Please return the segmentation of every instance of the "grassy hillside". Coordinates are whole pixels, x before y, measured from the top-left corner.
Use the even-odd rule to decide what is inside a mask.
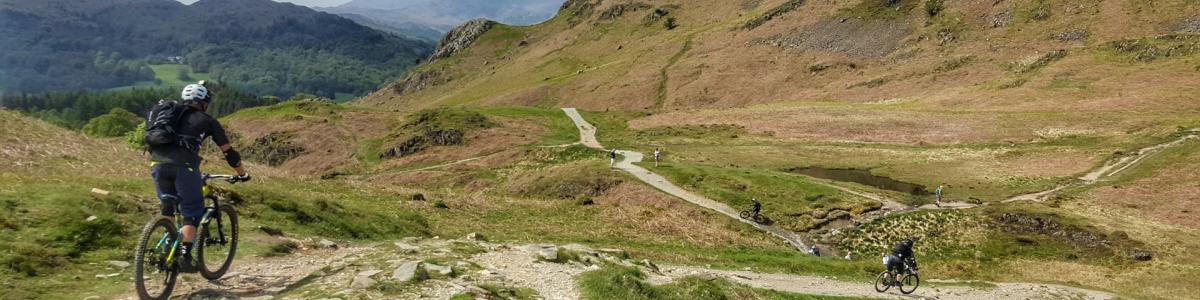
[[[937,257],[928,262],[937,274],[988,279],[1045,281],[1107,287],[1105,278],[1116,280],[1115,290],[1140,298],[1180,298],[1183,275],[1172,270],[1195,270],[1196,262],[1169,253],[1197,246],[1176,244],[1173,238],[1198,234],[1182,217],[1193,216],[1182,167],[1162,162],[1186,159],[1190,146],[1177,146],[1097,184],[1073,187],[1051,197],[1050,203],[1001,204],[1005,199],[1070,183],[1095,168],[1145,147],[1172,140],[1200,124],[1193,82],[1200,80],[1196,1],[1080,1],[1030,0],[977,2],[902,0],[891,6],[882,1],[579,1],[569,1],[552,21],[530,27],[495,25],[456,54],[419,65],[403,80],[360,101],[370,106],[406,110],[447,105],[471,107],[579,107],[597,128],[603,145],[648,153],[657,148],[665,150],[666,165],[650,169],[693,191],[741,208],[751,196],[763,199],[772,219],[796,231],[835,208],[856,214],[873,209],[864,199],[825,190],[814,178],[789,173],[798,168],[852,169],[932,189],[944,183],[948,201],[989,205],[987,209],[880,219],[842,237],[846,247],[865,254],[884,251],[888,243],[904,237],[943,234],[962,238],[930,237],[926,254]],[[1014,232],[1011,222],[1027,218],[1049,220],[1073,236],[1088,236],[1107,241],[1098,249],[1081,240],[1052,238],[1057,232]],[[831,182],[835,185],[882,194],[911,204],[931,203],[929,195],[911,195],[852,182]],[[914,225],[924,222],[973,226],[977,231],[959,232]],[[1162,254],[1149,263],[1131,262],[1133,248]],[[1147,274],[1163,272],[1171,279],[1153,280]],[[1059,272],[1030,272],[1025,269],[1070,270]],[[869,245],[858,238],[874,237]]]

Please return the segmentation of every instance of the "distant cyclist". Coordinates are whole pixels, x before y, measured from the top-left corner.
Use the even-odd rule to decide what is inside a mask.
[[[752,205],[751,212],[752,210],[752,215],[759,215],[761,210],[762,205],[761,204],[757,198],[753,198],[751,199],[752,203]]]
[[[203,181],[199,167],[202,159],[199,153],[200,147],[204,140],[211,137],[218,146],[228,164],[236,170],[240,180],[247,181],[251,178],[242,166],[240,154],[233,149],[223,128],[216,119],[206,113],[213,96],[201,82],[184,87],[180,103],[164,101],[154,108],[147,121],[147,143],[152,162],[151,174],[156,186],[156,190],[162,204],[161,214],[169,217],[174,215],[175,203],[179,203],[185,224],[182,229],[180,269],[185,272],[196,272],[191,253],[196,234],[196,228],[204,212],[202,191]]]
[[[914,241],[910,239],[907,239],[895,245],[891,255],[885,259],[886,269],[896,275],[893,282],[898,282],[903,274],[909,272],[906,268],[905,262],[909,262],[914,269],[912,271],[916,271],[916,261],[913,251]]]

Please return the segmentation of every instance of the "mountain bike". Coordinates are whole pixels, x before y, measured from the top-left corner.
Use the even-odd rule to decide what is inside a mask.
[[[914,292],[919,285],[920,282],[915,265],[912,261],[906,259],[903,263],[905,267],[904,274],[899,281],[895,280],[896,274],[890,271],[886,270],[879,275],[876,280],[874,285],[876,292],[886,292],[891,286],[897,286],[903,294],[910,294]]]
[[[179,273],[178,258],[182,234],[183,219],[178,202],[173,217],[160,216],[153,219],[144,227],[135,252],[135,287],[140,299],[169,299]],[[205,211],[197,227],[197,236],[193,246],[195,254],[194,262],[201,276],[209,280],[219,279],[228,271],[234,258],[238,241],[238,224],[237,213],[233,206],[221,203],[210,184],[211,180],[223,180],[231,184],[241,182],[240,177],[229,175],[214,175],[204,174],[202,190],[206,205]]]
[[[751,220],[759,224],[765,224],[767,221],[766,217],[760,213],[755,213],[753,210],[749,209],[740,212],[740,218]]]

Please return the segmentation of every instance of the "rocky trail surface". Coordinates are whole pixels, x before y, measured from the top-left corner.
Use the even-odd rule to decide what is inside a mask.
[[[638,261],[619,249],[596,249],[580,244],[557,245],[549,244],[520,245],[488,242],[479,235],[473,234],[461,239],[409,238],[389,244],[346,246],[326,245],[300,250],[287,256],[266,258],[258,257],[240,260],[231,272],[220,280],[205,281],[194,275],[185,275],[173,298],[178,299],[444,299],[465,294],[480,299],[509,299],[504,295],[521,290],[533,291],[538,299],[581,299],[577,281],[578,275],[610,265],[637,268],[647,275],[651,284],[667,284],[689,276],[709,280],[720,278],[757,288],[802,294],[897,299],[1114,299],[1113,295],[1103,292],[1046,284],[1020,283],[925,283],[912,295],[903,295],[897,292],[876,293],[871,282],[840,279],[835,277],[761,273],[744,270],[736,271],[683,266],[659,266],[647,260]],[[124,295],[118,299],[135,299],[133,295]]]

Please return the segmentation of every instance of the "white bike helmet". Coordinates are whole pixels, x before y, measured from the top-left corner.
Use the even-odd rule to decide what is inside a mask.
[[[181,100],[186,101],[198,101],[209,102],[211,99],[210,94],[208,90],[204,85],[205,81],[200,81],[199,83],[186,86],[183,90],[181,96]]]

